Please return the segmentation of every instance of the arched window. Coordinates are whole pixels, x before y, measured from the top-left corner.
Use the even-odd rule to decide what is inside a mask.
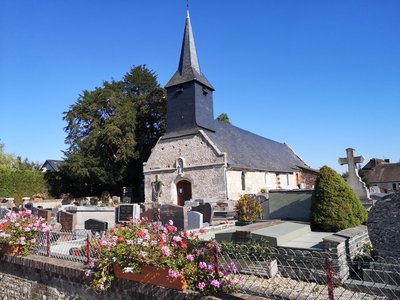
[[[241,180],[242,190],[245,191],[246,189],[246,176],[244,172],[242,172],[241,175]]]

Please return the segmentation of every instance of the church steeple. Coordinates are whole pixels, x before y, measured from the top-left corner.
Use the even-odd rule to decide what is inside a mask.
[[[213,112],[213,98],[212,94],[214,89],[201,71],[198,60],[190,18],[188,10],[187,12],[181,52],[178,69],[165,87],[167,91],[167,135],[174,135],[199,129],[213,130],[214,119]]]
[[[198,81],[212,90],[214,90],[210,83],[202,73],[199,65],[197,53],[190,19],[189,10],[187,10],[185,27],[178,69],[171,79],[166,85],[165,88],[172,86],[181,84],[190,81]]]

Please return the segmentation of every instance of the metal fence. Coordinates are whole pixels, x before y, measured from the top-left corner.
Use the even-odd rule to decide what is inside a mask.
[[[272,299],[361,299],[365,300],[380,299],[400,299],[400,261],[396,259],[362,256],[352,260],[335,257],[331,252],[326,251],[280,248],[274,248],[262,243],[252,244],[224,243],[218,261],[220,270],[234,271],[233,276],[236,282],[241,282],[237,286],[238,293],[265,297]],[[59,232],[42,233],[41,242],[35,253],[39,255],[86,263],[98,257],[95,240],[89,231]]]

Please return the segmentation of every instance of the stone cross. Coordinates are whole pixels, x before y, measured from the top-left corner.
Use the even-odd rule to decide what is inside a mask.
[[[370,199],[368,190],[364,182],[363,182],[358,174],[356,166],[357,163],[361,163],[365,160],[363,156],[359,156],[355,157],[355,149],[347,148],[346,150],[347,154],[347,158],[339,158],[338,162],[341,165],[348,164],[348,175],[347,182],[352,188],[360,198],[361,201],[364,205],[369,204],[372,202]]]

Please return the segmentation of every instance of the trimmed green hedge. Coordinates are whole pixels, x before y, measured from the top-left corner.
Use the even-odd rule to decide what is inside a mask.
[[[22,170],[0,170],[0,197],[10,197],[15,198],[15,201],[19,204],[23,197],[31,197],[36,194],[41,193],[48,194],[48,189],[47,184],[44,178],[44,174],[38,171]]]

